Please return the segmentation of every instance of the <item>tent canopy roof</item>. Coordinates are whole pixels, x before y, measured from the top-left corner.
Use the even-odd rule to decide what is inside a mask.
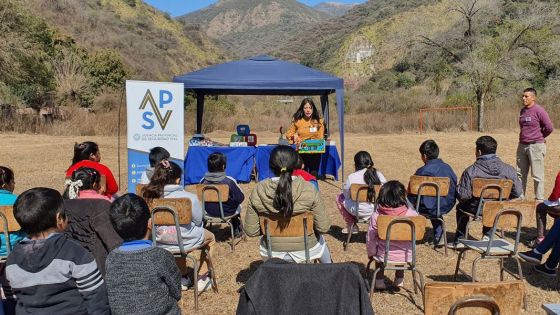
[[[326,95],[343,89],[343,79],[328,74],[296,63],[285,61],[262,55],[243,60],[229,62],[205,68],[200,70],[174,77],[173,81],[183,83],[186,90],[193,90],[202,94],[220,94],[231,95],[235,94],[248,95]]]

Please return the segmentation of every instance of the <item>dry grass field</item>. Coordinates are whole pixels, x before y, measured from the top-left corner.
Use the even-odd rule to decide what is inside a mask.
[[[100,145],[103,163],[107,164],[118,176],[117,139],[113,137],[59,137],[35,135],[1,134],[0,139],[0,165],[10,166],[16,174],[16,194],[32,187],[44,186],[62,189],[65,170],[70,164],[74,141],[94,140]],[[360,150],[367,150],[373,155],[376,167],[389,179],[395,179],[407,184],[409,176],[423,163],[419,158],[418,147],[422,141],[432,138],[440,145],[441,157],[452,166],[458,176],[475,158],[474,142],[480,133],[450,133],[378,135],[346,134],[346,173],[353,171],[353,154]],[[261,262],[257,238],[242,242],[231,253],[227,242],[227,230],[214,227],[218,242],[214,262],[216,267],[220,293],[204,292],[200,298],[200,314],[231,314],[235,312],[238,300],[237,290],[244,284]],[[320,183],[320,191],[332,221],[332,228],[326,238],[335,262],[354,262],[363,270],[367,261],[365,246],[365,226],[360,227],[361,231],[346,253],[342,249],[342,235],[340,231],[344,224],[335,206],[335,195],[340,193],[341,181],[328,180]],[[411,293],[411,275],[407,273],[405,280],[407,290],[396,293],[376,293],[372,302],[376,314],[422,314],[422,304],[420,296]],[[523,271],[527,278],[528,310],[524,314],[542,313],[541,304],[553,302],[560,303],[559,280],[546,278],[535,273],[529,264],[523,264]],[[451,251],[448,258],[422,243],[418,248],[418,267],[426,275],[425,281],[451,281],[457,256]],[[560,168],[560,135],[557,131],[550,138],[547,144],[548,150],[546,160],[546,194],[550,193],[556,174]],[[490,133],[499,141],[498,154],[507,163],[515,166],[515,154],[518,136],[516,132],[505,131]],[[496,261],[479,263],[478,279],[484,281],[499,280]],[[121,138],[121,193],[126,189],[126,138]],[[533,218],[524,222],[522,241],[527,241],[535,235],[535,223]],[[183,293],[184,313],[193,313],[192,292]],[[452,237],[455,226],[454,211],[445,218],[448,225],[448,235]],[[277,135],[270,134],[259,134],[260,143],[275,143]],[[216,140],[226,143],[229,137],[226,132],[210,134]],[[241,185],[247,196],[256,183]],[[475,256],[471,253],[462,265],[467,267]],[[472,231],[480,235],[480,225],[474,224]],[[527,196],[532,197],[532,183]],[[335,141],[339,144],[338,138],[334,136]],[[388,272],[391,280],[394,276]],[[520,250],[527,250],[524,245]],[[411,298],[416,304],[411,303]]]

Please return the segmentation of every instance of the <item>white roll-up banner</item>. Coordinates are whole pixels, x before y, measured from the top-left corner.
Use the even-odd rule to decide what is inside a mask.
[[[128,192],[135,192],[136,187],[141,181],[142,175],[150,165],[148,157],[150,149],[157,147],[165,148],[170,154],[171,160],[177,163],[182,169],[184,161],[184,87],[182,83],[151,82],[141,81],[126,81],[127,119],[128,174]]]

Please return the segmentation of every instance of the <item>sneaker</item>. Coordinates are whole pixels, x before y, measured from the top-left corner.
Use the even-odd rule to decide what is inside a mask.
[[[544,238],[534,238],[533,240],[529,241],[528,246],[529,248],[533,248],[533,249],[537,247]]]
[[[243,235],[243,230],[242,232],[241,228],[234,230],[234,238],[241,238]]]
[[[357,234],[359,233],[359,229],[357,225],[353,225],[352,230],[352,234]],[[348,234],[348,228],[345,228],[340,231],[344,234]]]
[[[399,288],[403,288],[404,286],[404,278],[395,278],[394,283],[395,286]]]
[[[446,245],[446,243],[444,243],[444,240],[442,236],[439,236],[441,237],[435,239],[433,243],[430,245],[432,245],[436,247],[442,247]]]
[[[192,280],[188,277],[183,276],[182,278],[181,276],[181,289],[184,291],[188,290],[191,286],[192,288]]]
[[[531,250],[529,251],[518,253],[518,256],[529,263],[540,264],[540,263],[542,259],[542,254],[539,254],[535,252],[533,251],[535,250]]]
[[[557,275],[556,270],[557,269],[549,269],[546,265],[546,263],[542,264],[536,265],[534,267],[534,270],[540,273],[550,277],[554,277]]]
[[[199,277],[197,284],[197,286],[198,292],[202,292],[207,290],[212,287],[210,286],[212,285],[210,277],[207,275]]]
[[[446,244],[447,248],[454,249],[462,249],[466,246],[458,241],[453,241],[455,242],[450,242]]]
[[[386,283],[385,285],[384,279],[376,279],[374,284],[375,290],[386,290],[387,288]]]
[[[490,239],[491,238],[487,235],[484,235],[481,240],[484,241],[489,241]]]

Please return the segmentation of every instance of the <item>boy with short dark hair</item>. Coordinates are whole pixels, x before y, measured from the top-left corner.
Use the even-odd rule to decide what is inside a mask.
[[[226,156],[221,153],[211,153],[208,158],[208,172],[206,173],[201,181],[202,184],[227,184],[229,188],[229,196],[227,201],[223,202],[223,206],[224,216],[231,216],[241,211],[240,205],[244,200],[244,195],[240,188],[237,184],[236,180],[231,177],[227,176],[225,172],[227,160]],[[208,202],[205,206],[205,210],[211,217],[220,217],[220,211],[219,204]],[[234,230],[234,234],[236,237],[240,237],[242,232],[240,219],[237,217],[231,220]]]
[[[58,191],[48,188],[33,188],[22,193],[16,200],[14,207],[14,217],[28,237],[21,241],[14,249],[9,256],[6,263],[6,276],[10,283],[11,289],[6,291],[8,296],[12,291],[17,299],[16,314],[110,314],[107,295],[107,289],[94,258],[90,252],[65,236],[62,232],[65,228],[66,222],[62,197]]]
[[[149,209],[145,201],[135,194],[126,194],[112,202],[110,210],[110,220],[115,230],[124,241],[122,245],[109,253],[106,263],[106,274],[110,308],[113,315],[124,314],[182,314],[176,302],[181,299],[181,276],[172,254],[161,247],[154,247],[149,239],[151,228],[151,222]]]
[[[155,147],[151,149],[148,156],[150,165],[142,174],[141,177],[140,184],[149,184],[154,171],[155,166],[159,164],[162,160],[166,159],[170,159],[170,154],[165,148],[161,147]]]

